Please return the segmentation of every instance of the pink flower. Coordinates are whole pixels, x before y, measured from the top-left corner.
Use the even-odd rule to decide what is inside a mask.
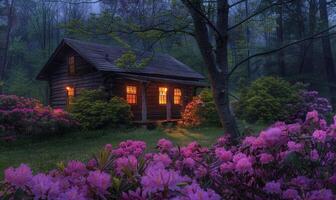
[[[35,199],[52,199],[58,196],[60,192],[60,186],[58,182],[54,182],[51,177],[44,174],[38,174],[34,176],[29,184],[30,187],[32,192],[34,195]]]
[[[307,199],[308,200],[334,200],[334,196],[332,191],[328,189],[320,189],[322,190],[318,190],[312,191]]]
[[[260,162],[263,164],[267,164],[273,161],[274,159],[275,158],[271,155],[267,153],[264,153],[260,154]]]
[[[235,170],[240,173],[248,172],[252,172],[253,168],[252,169],[252,164],[249,158],[240,158],[242,159],[238,160],[235,166]]]
[[[192,167],[194,167],[196,163],[195,163],[194,159],[190,158],[185,158],[183,161],[183,163],[187,168],[192,169],[194,168]]]
[[[307,113],[306,117],[306,121],[310,121],[311,120],[315,123],[317,123],[319,120],[318,112],[315,110],[312,111]]]
[[[179,184],[184,183],[189,181],[190,179],[184,176],[180,176],[180,174],[176,171],[171,170],[167,170],[163,168],[151,167],[149,167],[146,171],[145,175],[141,177],[141,182],[143,189],[145,193],[152,193],[165,190],[176,191],[180,190]]]
[[[107,193],[107,189],[111,186],[111,177],[109,174],[102,172],[98,170],[96,171],[90,172],[88,177],[87,178],[88,184],[98,192],[98,194],[103,195]]]
[[[310,159],[313,161],[317,161],[319,159],[319,155],[317,150],[315,149],[313,149],[310,153]]]
[[[77,176],[77,177],[83,175],[87,173],[87,170],[85,164],[79,161],[69,161],[66,168],[64,170],[66,174],[70,175]]]
[[[259,137],[260,137],[264,140],[268,147],[271,147],[278,144],[280,142],[282,135],[282,130],[279,128],[271,128],[265,131],[261,132]]]
[[[179,198],[175,198],[174,200],[219,200],[222,198],[212,190],[211,189],[205,190],[204,190],[196,183],[192,183],[192,184],[185,187],[182,191],[183,196]]]
[[[137,168],[138,162],[135,156],[131,155],[127,157],[121,157],[117,159],[116,159],[115,163],[116,167],[116,171],[118,175],[123,175],[125,171],[126,170],[130,172],[134,172]]]
[[[66,191],[62,194],[61,193],[60,199],[65,200],[86,200],[85,194],[84,194],[79,191],[77,187],[72,187],[72,188]]]
[[[227,151],[223,148],[216,148],[215,151],[216,156],[222,161],[225,162],[230,161],[232,158],[232,153],[231,151]]]
[[[162,166],[167,166],[171,164],[172,162],[172,161],[168,155],[166,154],[158,153],[160,154],[154,154],[153,158],[153,162],[156,163],[160,163],[164,165]]]
[[[287,144],[289,152],[290,151],[298,152],[301,151],[303,147],[302,144],[293,142],[294,141],[289,141]]]
[[[316,141],[324,143],[326,139],[327,135],[325,131],[321,130],[315,130],[313,133],[313,137]]]
[[[106,150],[104,151],[111,152],[112,152],[113,148],[112,144],[106,144],[104,148]]]
[[[235,167],[233,163],[231,162],[226,162],[228,163],[224,163],[220,165],[220,171],[223,173],[225,173],[233,171]]]
[[[264,191],[271,194],[281,194],[282,190],[281,189],[281,184],[278,182],[273,181],[266,183],[266,184],[264,188]]]
[[[283,198],[287,200],[299,200],[300,198],[297,190],[293,189],[288,189],[284,191],[282,195]]]
[[[160,139],[157,144],[158,149],[161,151],[169,151],[173,146],[172,142],[166,139]]]
[[[11,167],[11,168],[6,169],[4,173],[5,178],[5,182],[6,181],[11,184],[17,188],[19,188],[23,189],[26,184],[31,180],[32,176],[32,172],[30,168],[26,165],[25,164],[21,164],[18,168],[15,169]]]

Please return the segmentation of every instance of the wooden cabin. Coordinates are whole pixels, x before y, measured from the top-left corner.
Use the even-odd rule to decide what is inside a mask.
[[[205,86],[204,77],[200,74],[181,62],[170,56],[165,54],[152,54],[148,52],[133,51],[138,59],[146,55],[152,57],[145,66],[140,68],[122,67],[117,66],[116,61],[127,52],[127,49],[99,44],[80,41],[66,38],[61,42],[37,76],[38,80],[48,81],[49,87],[49,103],[52,107],[64,109],[72,103],[75,96],[79,93],[81,89],[92,89],[103,88],[111,97],[116,96],[123,97],[130,105],[136,121],[159,120],[167,120],[180,118],[180,114],[186,104],[191,101],[195,93],[196,88]]]

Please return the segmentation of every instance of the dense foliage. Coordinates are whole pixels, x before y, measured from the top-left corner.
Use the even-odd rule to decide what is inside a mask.
[[[73,115],[80,123],[83,128],[88,129],[93,129],[105,127],[117,127],[121,125],[129,125],[132,115],[130,107],[124,99],[118,97],[114,97],[109,100],[106,96],[105,92],[99,89],[97,90],[81,90],[80,94],[76,97],[74,102],[70,109]]]
[[[240,92],[240,98],[237,104],[236,114],[239,118],[244,119],[249,122],[254,122],[258,121],[267,122],[273,122],[279,120],[284,120],[290,115],[292,111],[288,109],[288,105],[293,104],[297,104],[299,100],[298,95],[298,89],[286,81],[279,78],[271,77],[263,77],[251,83],[251,85],[242,89]]]
[[[190,102],[182,113],[182,119],[181,121],[182,125],[189,127],[194,127],[206,125],[215,125],[219,127],[220,123],[216,109],[216,107],[211,90],[207,89],[203,89],[201,93]]]
[[[20,97],[12,95],[0,95],[0,133],[5,136],[10,135],[12,136],[17,135],[31,135],[36,134],[43,135],[55,133],[62,133],[78,126],[78,124],[75,120],[71,118],[69,114],[60,109],[52,109],[49,107],[44,107],[38,100],[29,98]]]
[[[117,148],[113,148],[109,143],[98,155],[85,164],[78,161],[71,161],[66,165],[60,164],[58,168],[47,173],[41,173],[34,175],[28,166],[23,164],[17,168],[8,168],[5,172],[5,179],[2,186],[2,198],[20,197],[40,199],[123,199],[127,200],[134,199],[142,200],[153,199],[173,199],[177,200],[200,199],[252,199],[327,200],[335,199],[336,172],[334,167],[336,163],[336,119],[329,127],[324,119],[320,119],[316,111],[309,112],[304,123],[298,124],[276,123],[256,136],[245,137],[238,145],[233,145],[228,137],[222,137],[210,148],[202,147],[195,141],[184,147],[174,147],[172,143],[165,139],[158,140],[158,153],[145,153],[146,143],[139,141],[130,141],[121,142]]]
[[[313,91],[301,90],[299,93],[299,99],[298,103],[291,105],[289,105],[289,110],[290,108],[293,112],[294,110],[294,115],[290,116],[288,120],[303,120],[305,117],[306,113],[315,110],[319,113],[321,117],[326,118],[330,115],[332,111],[332,107],[328,99],[321,97],[317,91]]]

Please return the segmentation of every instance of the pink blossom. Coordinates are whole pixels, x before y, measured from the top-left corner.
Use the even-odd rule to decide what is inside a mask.
[[[166,139],[160,139],[157,144],[157,148],[158,147],[160,151],[169,151],[173,146],[172,142]]]
[[[87,200],[87,197],[86,199],[85,194],[81,193],[77,187],[72,187],[72,188],[66,191],[62,194],[61,195],[59,199],[66,200]]]
[[[192,169],[195,165],[196,164],[194,160],[195,159],[189,158],[185,158],[183,161],[183,163],[187,168]]]
[[[220,165],[220,170],[223,174],[224,173],[230,172],[234,170],[235,166],[232,162],[226,162],[228,163],[224,163]]]
[[[58,196],[58,195],[60,191],[60,187],[59,182],[54,182],[50,176],[43,174],[36,174],[29,183],[29,185],[33,194],[34,194],[35,199],[48,199],[46,198],[52,199]]]
[[[146,171],[145,175],[141,177],[141,183],[143,187],[145,193],[152,193],[165,190],[176,191],[180,190],[179,184],[184,183],[189,181],[190,179],[184,176],[179,176],[181,175],[177,172],[173,170],[167,170],[163,168],[157,168],[149,167]]]
[[[121,157],[117,159],[116,159],[115,163],[116,167],[116,170],[117,174],[121,175],[124,174],[124,171],[127,170],[131,172],[134,172],[137,168],[138,162],[135,156],[131,155],[127,157]]]
[[[219,200],[221,199],[219,195],[214,192],[214,191],[210,189],[206,190],[202,189],[197,183],[192,183],[192,184],[185,187],[182,191],[183,196],[176,198],[173,199],[176,200]]]
[[[293,142],[294,141],[289,141],[287,144],[288,150],[290,151],[297,152],[301,151],[303,147],[302,144]]]
[[[282,190],[281,189],[281,184],[278,182],[273,181],[266,183],[266,184],[264,188],[264,191],[268,192],[266,193],[275,194],[281,194]]]
[[[317,161],[319,159],[319,155],[317,150],[315,149],[313,149],[310,153],[310,159],[313,161]]]
[[[111,152],[112,152],[113,148],[112,144],[106,144],[104,148],[106,150],[104,151]]]
[[[315,110],[312,111],[307,113],[306,117],[306,121],[310,121],[311,120],[315,123],[317,123],[319,120],[318,112]]]
[[[277,128],[271,128],[265,131],[261,132],[259,137],[263,138],[263,139],[268,146],[269,147],[271,147],[275,145],[278,145],[282,136],[282,131],[281,129],[276,127]]]
[[[65,169],[64,170],[66,174],[75,176],[79,176],[83,175],[88,172],[87,171],[85,164],[79,161],[69,161]]]
[[[242,159],[238,160],[235,166],[235,170],[240,173],[248,172],[252,172],[253,168],[252,169],[252,164],[249,158],[240,158]]]
[[[111,186],[111,177],[109,174],[102,172],[98,170],[96,171],[90,172],[88,177],[87,178],[88,183],[93,189],[97,190],[97,192],[101,195],[103,195],[107,193],[107,189]]]
[[[328,189],[320,189],[322,190],[318,190],[312,191],[307,199],[308,200],[334,200],[334,196],[332,191]]]
[[[231,151],[227,151],[223,148],[216,148],[215,151],[216,156],[222,161],[225,162],[230,161],[232,158],[232,153]]]
[[[274,159],[275,158],[271,155],[267,153],[264,153],[260,154],[260,162],[263,164],[267,164],[273,161]]]
[[[327,135],[325,131],[321,130],[315,130],[313,133],[313,137],[316,141],[324,143],[326,139]]]
[[[25,164],[21,164],[18,168],[15,169],[11,167],[5,170],[4,174],[5,178],[5,182],[6,181],[11,184],[17,188],[19,188],[23,189],[26,184],[31,180],[32,176],[32,172],[30,168],[26,165]]]
[[[300,198],[297,190],[293,189],[288,189],[284,191],[282,195],[283,198],[287,200],[299,200]]]

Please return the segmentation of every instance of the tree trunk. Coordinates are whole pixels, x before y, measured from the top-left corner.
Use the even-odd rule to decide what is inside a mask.
[[[283,45],[284,40],[283,25],[283,5],[282,5],[283,0],[279,0],[277,1],[282,4],[279,6],[278,5],[277,14],[278,16],[276,21],[277,25],[276,31],[277,33],[277,45],[279,48],[282,44]],[[284,77],[286,74],[285,62],[284,57],[284,50],[280,50],[277,54],[278,70],[278,75]]]
[[[208,23],[205,22],[204,17],[200,14],[201,6],[200,2],[190,4],[190,2],[186,0],[181,0],[188,9],[192,17],[195,29],[194,30],[195,37],[202,55],[204,61],[207,67],[217,110],[221,122],[224,128],[230,136],[234,139],[238,137],[239,133],[235,119],[230,109],[229,92],[228,63],[227,53],[228,47],[228,36],[227,32],[228,24],[228,4],[227,0],[222,0],[217,2],[217,24],[211,24],[211,28],[214,29],[216,47],[215,48],[215,54],[209,38]]]
[[[324,36],[326,37],[322,37],[322,47],[324,56],[325,66],[328,82],[333,85],[330,86],[329,87],[330,94],[331,98],[331,102],[333,106],[336,106],[336,88],[333,86],[336,82],[335,67],[332,52],[330,41],[330,37],[328,36]],[[329,27],[329,21],[328,17],[327,4],[326,0],[319,0],[319,8],[320,12],[321,24],[323,29]],[[327,33],[324,34],[328,34],[328,31]]]

